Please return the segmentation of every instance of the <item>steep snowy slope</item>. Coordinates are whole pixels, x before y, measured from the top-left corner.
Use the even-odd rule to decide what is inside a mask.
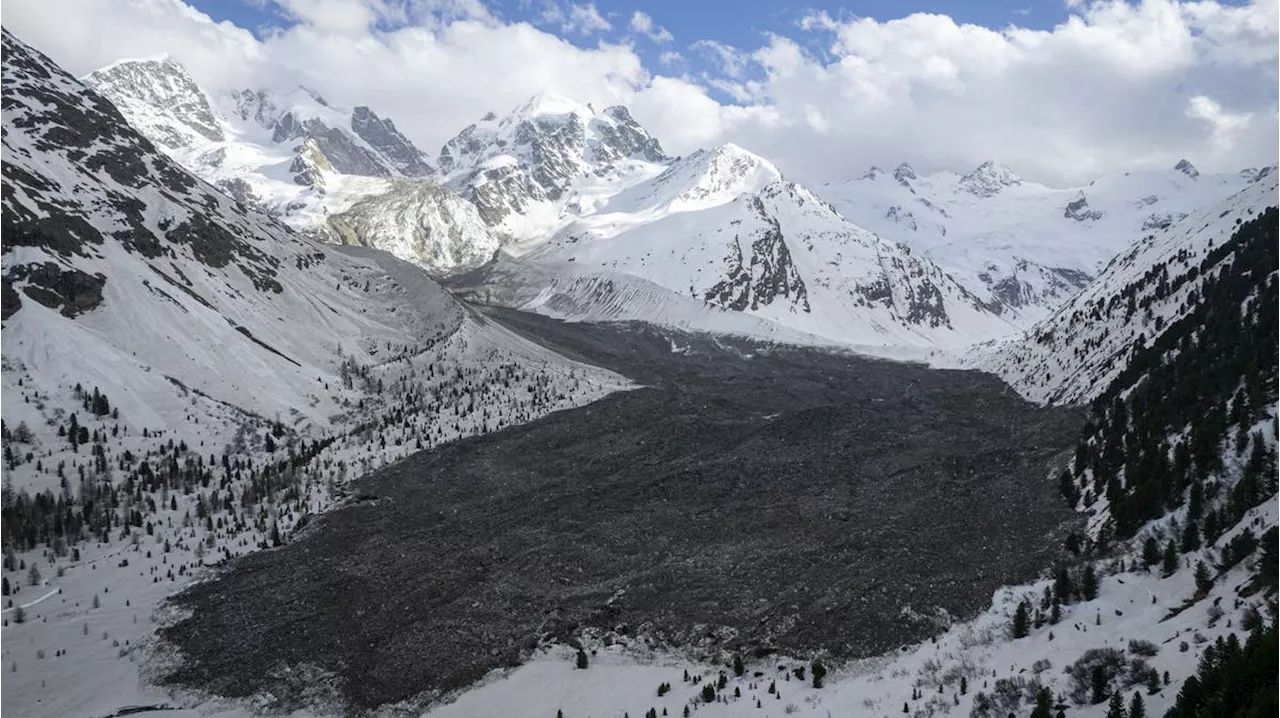
[[[947,172],[921,177],[906,163],[889,172],[874,167],[857,181],[824,186],[818,191],[848,219],[891,240],[904,242],[930,258],[976,295],[995,305],[1016,311],[1009,318],[1025,326],[1043,317],[1085,285],[1112,256],[1129,246],[1135,236],[1164,227],[1187,214],[1216,203],[1256,179],[1258,171],[1251,168],[1238,174],[1209,176],[1199,174],[1187,161],[1167,170],[1134,172],[1101,178],[1082,188],[1054,189],[1022,180],[1008,168],[988,162],[963,177]]]
[[[954,347],[1010,333],[1015,329],[929,261],[845,221],[828,205],[802,187],[780,180],[770,164],[738,148],[730,146],[683,159],[657,178],[635,186],[611,200],[602,213],[575,222],[524,258],[532,262],[565,262],[644,278],[668,289],[731,310],[746,312],[801,332],[855,345]],[[616,201],[627,211],[609,213]]]
[[[499,246],[470,203],[434,183],[434,170],[422,153],[387,119],[381,118],[367,107],[337,108],[307,89],[243,91],[210,96],[172,59],[120,61],[88,75],[84,81],[116,105],[131,123],[185,167],[245,205],[276,215],[298,230],[314,234],[327,241],[342,241],[385,249],[432,272],[443,273],[479,264]]]
[[[1152,342],[1166,326],[1177,320],[1188,309],[1188,298],[1196,293],[1206,277],[1219,271],[1230,261],[1230,255],[1215,257],[1211,250],[1227,241],[1238,225],[1277,203],[1277,172],[1274,166],[1259,171],[1245,188],[1222,201],[1161,229],[1154,229],[1123,254],[1118,255],[1094,281],[1052,315],[1029,330],[1027,337],[974,353],[976,363],[1001,375],[1025,396],[1035,401],[1061,403],[1088,400],[1100,393],[1123,368],[1134,348]]]
[[[546,94],[536,96],[501,119],[491,112],[447,142],[441,150],[438,164],[448,183],[476,205],[485,221],[501,234],[520,244],[539,240],[575,216],[593,213],[601,201],[635,183],[660,173],[670,160],[663,152],[657,139],[649,135],[622,106],[613,106],[598,112],[592,107],[567,98]]]

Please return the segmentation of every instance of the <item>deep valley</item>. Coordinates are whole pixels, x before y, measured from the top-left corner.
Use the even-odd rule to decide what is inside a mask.
[[[494,308],[489,317],[574,358],[611,368],[644,386],[520,426],[412,455],[353,484],[354,502],[327,515],[285,547],[238,558],[218,579],[196,584],[175,599],[190,617],[162,631],[188,658],[167,680],[235,697],[270,692],[283,708],[325,686],[352,707],[367,709],[469,684],[494,667],[513,664],[543,639],[569,639],[584,626],[643,636],[700,654],[726,650],[844,658],[874,654],[940,632],[939,615],[969,616],[984,608],[997,586],[1031,579],[1057,556],[1074,518],[1057,496],[1049,469],[1074,442],[1083,415],[1077,410],[1036,408],[990,375],[693,335],[641,326],[572,324]]]

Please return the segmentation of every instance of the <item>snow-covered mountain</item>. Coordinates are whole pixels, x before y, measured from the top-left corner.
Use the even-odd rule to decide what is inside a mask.
[[[488,259],[499,244],[470,203],[436,183],[429,159],[388,120],[366,107],[340,108],[306,88],[209,93],[198,86],[179,63],[166,58],[120,61],[89,74],[84,81],[112,102],[136,128],[188,169],[247,206],[275,215],[296,229],[332,241],[382,248],[438,274],[471,267]]]
[[[3,280],[6,387],[14,371],[29,389],[54,398],[76,383],[101,387],[133,427],[186,427],[194,416],[192,392],[233,417],[289,416],[292,423],[322,431],[346,420],[353,408],[342,366],[375,365],[397,356],[478,365],[529,360],[532,371],[570,374],[572,365],[475,319],[421,271],[380,252],[325,246],[303,237],[264,214],[244,211],[235,201],[190,174],[131,128],[113,106],[5,31],[4,124]],[[213,421],[197,432],[218,432]]]
[[[593,213],[600,202],[636,182],[657,175],[670,161],[657,140],[634,120],[625,106],[613,106],[597,111],[593,106],[560,96],[541,93],[501,118],[491,112],[444,144],[439,157],[439,169],[447,178],[447,184],[475,203],[485,221],[499,233],[519,243],[539,240],[575,216]]]
[[[836,342],[870,346],[959,347],[981,338],[1002,336],[1016,329],[928,260],[845,221],[833,208],[799,185],[784,181],[773,164],[738,147],[728,145],[709,151],[699,151],[677,161],[657,177],[635,184],[606,201],[598,212],[572,222],[519,260],[525,263],[559,267],[572,265],[585,271],[621,273],[644,280],[712,306],[750,314],[796,331]]]
[[[1223,200],[1161,228],[1150,229],[1137,243],[1113,259],[1096,279],[1045,320],[1038,323],[1022,338],[991,348],[980,348],[973,354],[976,365],[997,373],[1025,396],[1036,401],[1052,403],[1087,402],[1109,386],[1137,348],[1152,344],[1164,329],[1185,314],[1207,276],[1211,276],[1228,266],[1230,257],[1217,257],[1205,265],[1215,247],[1224,244],[1240,224],[1277,203],[1277,167],[1254,171],[1246,187]]]
[[[1141,171],[1101,178],[1082,188],[1055,189],[1021,179],[1010,168],[988,161],[964,176],[946,172],[923,176],[904,163],[888,173],[875,166],[857,180],[820,187],[817,191],[851,221],[893,241],[903,242],[936,262],[965,287],[991,305],[1005,309],[1010,320],[1025,327],[1046,315],[1077,292],[1114,256],[1144,234],[1162,228],[1237,191],[1258,176],[1255,168],[1228,175],[1202,175],[1185,159],[1169,170]]]

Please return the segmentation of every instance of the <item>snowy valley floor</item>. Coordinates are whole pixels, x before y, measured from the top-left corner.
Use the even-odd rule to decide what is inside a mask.
[[[367,500],[329,513],[284,548],[243,557],[218,580],[195,585],[176,601],[188,617],[161,631],[181,649],[186,661],[163,680],[287,710],[319,697],[365,708],[417,702],[472,684],[492,669],[514,665],[538,646],[594,628],[600,641],[654,639],[695,660],[720,660],[729,651],[826,656],[829,662],[880,653],[940,633],[952,617],[979,614],[999,587],[1034,579],[1056,554],[1074,516],[1056,500],[1049,469],[1071,445],[1081,420],[1079,412],[1030,406],[992,376],[811,350],[762,346],[643,328],[572,324],[495,309],[490,316],[568,356],[618,372],[645,387],[513,428],[419,453],[356,482],[354,492]],[[540,658],[512,676],[518,682],[549,668]],[[547,706],[513,714],[555,715],[554,698],[536,691]],[[607,657],[593,675],[609,675]]]

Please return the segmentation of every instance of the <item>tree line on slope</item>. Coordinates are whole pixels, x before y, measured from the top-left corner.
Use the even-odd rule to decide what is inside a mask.
[[[1277,277],[1277,210],[1272,207],[1239,227],[1230,240],[1211,250],[1199,265],[1203,284],[1188,299],[1188,311],[1148,345],[1139,342],[1127,366],[1095,401],[1072,465],[1060,477],[1060,490],[1071,505],[1090,505],[1105,496],[1111,518],[1093,547],[1101,552],[1112,539],[1130,538],[1146,523],[1186,504],[1186,523],[1176,549],[1183,553],[1213,542],[1251,507],[1276,491],[1276,463],[1273,450],[1259,427],[1277,398],[1278,306]],[[1226,441],[1243,462],[1242,478],[1233,486],[1225,486],[1218,477],[1224,468],[1223,445]],[[1274,437],[1277,430],[1274,418],[1269,429]]]

